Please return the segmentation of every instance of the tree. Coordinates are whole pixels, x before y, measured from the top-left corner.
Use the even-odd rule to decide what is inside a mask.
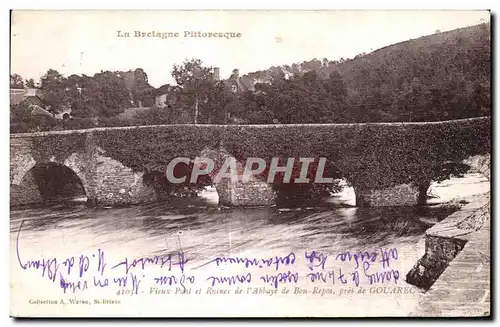
[[[182,102],[188,107],[193,108],[193,120],[195,124],[198,123],[199,112],[204,103],[207,103],[211,92],[213,92],[217,81],[216,81],[213,68],[203,66],[201,60],[197,59],[193,59],[189,60],[185,60],[182,65],[173,65],[172,75],[176,81],[177,85],[181,88],[181,92]]]
[[[122,112],[126,107],[130,106],[130,96],[125,84],[124,80],[119,73],[107,71],[95,74],[93,77],[85,76],[71,75],[65,82],[65,87],[67,98],[72,110],[71,115],[75,117],[86,118],[99,116],[106,117],[110,117]]]
[[[295,74],[287,79],[281,74],[279,69],[275,69],[270,84],[255,84],[256,95],[246,95],[240,99],[242,109],[239,114],[251,123],[271,123],[275,121],[286,124],[295,123],[329,123],[337,121],[336,113],[342,113],[345,109],[347,90],[339,73],[333,73],[324,80],[314,69],[303,74]]]
[[[43,100],[49,107],[47,108],[49,112],[54,113],[58,113],[62,111],[67,107],[69,107],[70,98],[68,97],[67,88],[67,81],[65,77],[55,70],[49,69],[46,74],[42,76],[41,81],[41,87]]]
[[[117,73],[106,71],[94,75],[93,87],[98,87],[100,91],[95,91],[97,97],[94,101],[98,102],[100,105],[99,115],[107,117],[115,115],[124,111],[124,109],[130,105],[130,96],[123,78],[118,76]]]
[[[72,100],[71,107],[71,115],[75,117],[88,118],[98,116],[104,106],[103,94],[98,83],[94,78],[84,75],[80,76],[76,75],[72,75],[68,78],[70,91]]]
[[[24,88],[24,84],[23,79],[21,76],[16,73],[10,75],[10,88],[13,89],[22,89]]]
[[[224,82],[220,81],[213,85],[209,92],[207,92],[206,102],[203,103],[199,118],[203,121],[209,124],[228,124],[228,113],[232,114],[236,114],[237,110],[238,99],[236,95],[229,91],[225,86]]]
[[[36,88],[36,86],[35,82],[33,78],[29,78],[31,79],[26,79],[25,82],[25,86],[28,88]]]

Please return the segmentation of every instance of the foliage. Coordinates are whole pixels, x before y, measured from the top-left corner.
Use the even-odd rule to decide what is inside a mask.
[[[272,67],[265,71],[255,72],[242,77],[273,84],[262,89],[269,90],[275,88],[281,92],[273,92],[277,100],[265,110],[258,111],[259,106],[250,107],[251,112],[257,112],[247,117],[249,123],[271,123],[269,119],[262,121],[260,112],[270,118],[274,116],[282,123],[288,123],[290,119],[286,116],[294,117],[302,112],[311,112],[314,118],[300,119],[301,123],[311,122],[320,123],[322,115],[317,116],[316,100],[314,96],[308,96],[308,92],[321,94],[321,89],[314,83],[303,93],[298,90],[287,95],[287,88],[297,89],[299,85],[293,85],[295,77],[303,78],[309,72],[316,72],[319,79],[332,79],[331,73],[336,73],[337,85],[331,93],[345,96],[344,106],[333,106],[339,108],[334,116],[333,122],[380,122],[403,121],[438,121],[491,115],[491,39],[490,24],[481,24],[398,43],[375,51],[369,54],[360,54],[351,59],[341,59],[337,61],[319,60],[315,59],[298,64]],[[284,76],[292,76],[288,81]]]
[[[19,74],[15,73],[10,75],[10,88],[13,89],[23,89],[24,87],[24,83],[22,78]]]
[[[43,99],[44,103],[50,106],[46,109],[53,113],[58,113],[62,111],[65,107],[68,107],[70,99],[66,90],[67,86],[67,79],[57,71],[53,69],[49,69],[46,74],[41,77],[41,87]]]
[[[273,78],[273,84],[261,84],[256,86],[258,94],[246,92],[240,101],[241,111],[234,113],[251,123],[270,123],[277,122],[286,124],[295,123],[325,123],[337,121],[343,116],[346,109],[346,90],[341,77],[337,72],[333,72],[326,78],[322,78],[314,71],[309,71],[302,75],[299,74],[287,79],[280,77]]]
[[[215,78],[213,67],[207,67],[203,66],[201,60],[197,59],[193,59],[189,60],[185,60],[182,65],[173,65],[172,75],[176,81],[177,85],[180,87],[179,98],[185,108],[192,108],[194,122],[198,122],[198,114],[202,111],[201,107],[207,104],[209,100],[213,98],[213,93],[216,89],[217,80]]]
[[[97,144],[106,151],[106,155],[137,171],[159,171],[164,172],[169,162],[176,157],[186,157],[192,159],[200,155],[204,148],[210,148],[217,149],[221,138],[222,129],[201,125],[197,126],[189,125],[171,125],[169,126],[153,126],[135,127],[123,129],[98,130],[92,131]],[[124,146],[124,140],[126,140],[126,146]]]
[[[250,157],[267,158],[268,163],[271,156],[277,156],[282,158],[295,157],[325,158],[342,172],[343,177],[358,188],[382,188],[409,182],[419,184],[436,178],[436,168],[447,162],[459,162],[468,157],[477,153],[486,153],[490,151],[490,119],[478,119],[474,120],[419,124],[351,125],[318,125],[312,126],[308,125],[244,126],[226,126],[226,132],[228,137],[224,139],[224,148],[241,160]]]
[[[166,113],[153,109],[126,124],[153,124],[194,122],[196,103],[198,107],[197,123],[219,124],[244,123],[249,124],[330,123],[416,121],[438,121],[491,115],[491,46],[490,23],[449,31],[395,44],[375,51],[369,54],[363,53],[352,58],[330,61],[326,58],[273,67],[242,76],[240,81],[253,86],[245,92],[231,93],[223,82],[216,81],[213,68],[204,66],[199,59],[186,60],[182,64],[173,66],[172,75],[178,84],[173,87],[166,85],[155,91],[149,84],[146,72],[140,68],[127,72],[101,72],[92,77],[73,75],[66,78],[52,68],[40,79],[44,101],[49,105],[52,112],[60,112],[63,108],[71,107],[73,117],[112,117],[130,105],[131,95],[136,105],[140,100],[144,106],[153,106],[153,96],[167,92],[176,104],[172,111]],[[11,74],[11,87],[23,87],[23,79],[17,74]],[[33,86],[35,81],[29,80],[26,85]],[[14,120],[12,124],[25,124]],[[112,121],[113,126],[120,125]]]
[[[139,125],[154,125],[171,124],[175,122],[174,112],[173,108],[169,107],[161,108],[154,107],[143,112],[140,112],[134,115],[133,120],[134,124]]]
[[[24,83],[27,88],[35,88],[37,87],[35,82],[33,78],[29,78],[31,79],[27,79],[26,78],[25,83]]]
[[[64,160],[74,152],[79,152],[85,148],[86,133],[80,133],[60,134],[52,133],[50,134],[46,134],[40,137],[36,137],[32,138],[33,145],[32,146],[32,150],[33,158],[39,163],[48,162],[51,157],[54,156],[56,161]]]
[[[56,121],[53,117],[43,116],[32,116],[31,111],[30,105],[27,101],[23,101],[18,104],[10,106],[10,119],[11,133],[23,133],[44,131],[48,131],[57,129],[58,125]]]
[[[107,117],[115,115],[124,111],[124,108],[130,104],[130,99],[128,91],[125,84],[125,81],[115,73],[107,71],[99,74],[95,74],[93,79],[94,79],[99,88],[100,98],[102,105],[100,109],[99,115]]]
[[[63,121],[63,126],[65,130],[70,130],[87,129],[91,128],[96,127],[94,123],[89,119],[82,118],[76,117],[71,117],[70,119]]]
[[[233,126],[185,125],[155,126],[93,131],[97,144],[106,151],[108,155],[137,171],[164,171],[171,160],[176,157],[186,157],[192,159],[200,155],[203,149],[217,149],[221,146],[243,163],[249,157],[264,158],[269,165],[271,157],[279,157],[283,159],[294,157],[325,158],[335,169],[332,176],[344,178],[357,188],[383,188],[405,183],[423,184],[429,181],[442,179],[444,165],[450,162],[460,162],[472,155],[490,152],[490,120],[478,118],[469,120],[419,124],[351,125],[314,125],[287,125]]]

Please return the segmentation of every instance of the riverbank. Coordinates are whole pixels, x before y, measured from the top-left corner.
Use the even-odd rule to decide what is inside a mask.
[[[490,304],[490,196],[490,192],[471,196],[456,201],[460,203],[468,202],[461,210],[451,215],[428,230],[425,237],[426,249],[425,254],[407,275],[407,282],[428,290],[410,316],[444,316],[448,317],[471,316],[487,316],[491,315]]]

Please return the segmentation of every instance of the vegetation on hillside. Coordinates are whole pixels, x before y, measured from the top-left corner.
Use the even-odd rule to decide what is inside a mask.
[[[148,83],[147,75],[141,68],[128,72],[101,72],[92,77],[72,75],[67,78],[51,68],[41,79],[40,86],[43,93],[43,99],[53,113],[61,112],[65,108],[71,108],[73,117],[84,118],[97,117],[102,118],[99,126],[112,126],[181,123],[213,123],[220,124],[327,123],[413,121],[437,121],[490,115],[491,109],[491,45],[490,24],[488,23],[423,37],[388,46],[368,54],[361,54],[353,58],[334,61],[316,59],[298,64],[279,66],[241,76],[244,85],[255,85],[248,90],[234,94],[221,82],[215,80],[213,67],[205,67],[199,59],[186,60],[183,64],[173,66],[172,75],[176,79],[177,86],[165,85],[155,91]],[[131,119],[119,121],[111,118],[133,104],[153,105],[154,96],[162,90],[169,90],[172,104],[162,109],[154,108]],[[34,81],[25,81],[16,73],[11,78],[11,88],[20,88]],[[61,128],[88,128],[89,124],[79,120]],[[12,123],[18,122],[19,117],[27,118],[18,113],[11,116]],[[44,124],[43,129],[53,128],[52,124]]]

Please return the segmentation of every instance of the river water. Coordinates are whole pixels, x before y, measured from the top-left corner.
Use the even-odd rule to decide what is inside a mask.
[[[441,205],[455,198],[489,192],[489,181],[478,174],[468,174],[465,178],[449,180],[431,187],[431,193],[436,196],[424,210],[402,207],[368,208],[332,207],[332,204],[353,204],[354,196],[352,190],[346,189],[340,194],[327,200],[329,206],[293,209],[272,207],[268,208],[218,208],[216,190],[207,190],[198,199],[181,199],[176,203],[93,209],[81,204],[69,203],[39,207],[12,208],[11,213],[11,297],[15,307],[34,314],[51,311],[69,315],[84,315],[82,309],[72,306],[52,308],[26,305],[27,299],[46,299],[49,295],[58,299],[65,296],[76,296],[91,299],[106,297],[113,299],[125,295],[115,295],[116,288],[97,287],[89,280],[89,290],[63,293],[59,282],[52,282],[38,269],[21,269],[21,264],[31,260],[50,257],[59,259],[86,254],[92,259],[98,251],[105,251],[109,267],[124,260],[173,253],[182,253],[188,261],[183,268],[175,266],[167,273],[196,277],[193,289],[203,288],[201,295],[189,294],[175,298],[152,294],[151,286],[158,286],[153,277],[165,274],[165,269],[153,265],[140,273],[144,279],[141,291],[147,297],[126,296],[120,305],[102,306],[89,306],[89,315],[116,314],[122,315],[211,316],[241,315],[246,316],[306,315],[313,316],[406,315],[413,310],[422,292],[413,288],[409,294],[376,294],[375,286],[398,286],[410,288],[403,280],[406,274],[424,252],[424,231],[456,209]],[[350,278],[352,272],[362,269],[362,264],[339,260],[340,253],[366,251],[382,254],[387,250],[392,254],[390,265],[372,264],[370,271],[398,271],[400,280],[374,284],[364,276],[357,286],[352,279],[344,285],[338,277],[342,272]],[[219,288],[230,287],[225,284],[213,285],[213,276],[228,276],[252,272],[252,282],[241,284],[246,293],[249,287],[264,287],[268,290],[289,286],[293,294],[297,287],[308,291],[307,295],[277,294],[273,295],[210,295],[205,290],[209,287]],[[263,258],[290,257],[291,252],[296,259],[295,265],[282,263],[280,267],[246,267],[242,264],[216,264],[212,261],[218,257]],[[282,271],[298,272],[299,282],[282,283],[277,287],[259,277]],[[317,271],[325,272],[326,280],[312,283],[306,274]],[[317,287],[336,290],[337,296],[312,294],[311,290]],[[362,285],[366,287],[366,294],[346,294],[352,285],[356,293]],[[319,256],[312,267],[306,257],[313,251]],[[327,258],[321,266],[320,255]],[[168,313],[161,304],[171,309]],[[390,292],[381,288],[379,292]]]

